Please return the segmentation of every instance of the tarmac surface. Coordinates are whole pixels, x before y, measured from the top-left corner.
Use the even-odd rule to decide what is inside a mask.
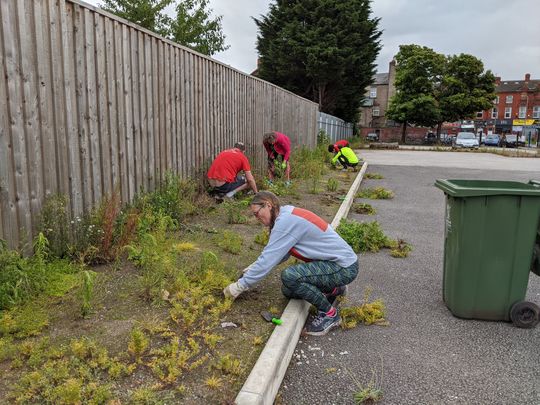
[[[540,159],[511,158],[488,154],[363,150],[358,153],[369,163],[368,172],[383,174],[383,180],[364,180],[360,188],[382,186],[395,192],[393,200],[364,200],[378,210],[375,216],[366,216],[350,213],[348,217],[363,221],[379,221],[384,232],[391,238],[402,238],[414,247],[408,258],[397,259],[390,256],[388,250],[360,255],[360,274],[349,288],[349,303],[356,305],[362,302],[366,288],[371,287],[370,301],[380,298],[386,304],[389,326],[359,326],[350,330],[336,330],[323,337],[305,337],[300,339],[280,389],[276,404],[354,404],[354,394],[371,382],[382,391],[383,397],[377,404],[540,404],[540,325],[533,329],[520,329],[506,322],[467,320],[454,317],[443,302],[442,291],[445,195],[433,185],[436,179],[485,179],[526,181],[540,178]],[[540,278],[531,272],[526,299],[540,305]]]

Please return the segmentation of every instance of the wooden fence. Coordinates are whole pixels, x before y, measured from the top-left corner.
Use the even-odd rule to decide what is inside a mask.
[[[318,108],[316,104],[160,37],[137,26],[77,0],[0,0],[0,101],[0,238],[7,240],[9,246],[15,247],[28,240],[35,230],[44,198],[52,194],[66,194],[69,199],[71,216],[80,215],[118,187],[123,201],[130,201],[138,191],[154,189],[169,170],[186,177],[199,173],[220,150],[231,147],[234,141],[243,141],[247,147],[246,153],[256,168],[263,167],[262,134],[273,129],[290,135],[293,145],[313,146],[316,141]]]

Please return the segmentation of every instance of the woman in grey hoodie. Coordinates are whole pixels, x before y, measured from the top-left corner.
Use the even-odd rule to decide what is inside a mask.
[[[262,191],[255,195],[249,207],[254,216],[264,225],[269,227],[270,231],[269,241],[256,261],[246,268],[242,277],[224,289],[225,296],[235,298],[259,282],[278,264],[288,259],[291,255],[305,262],[287,267],[281,274],[283,294],[289,298],[305,299],[318,309],[318,314],[306,328],[305,333],[312,335],[323,335],[340,324],[339,310],[335,304],[337,297],[346,293],[346,285],[352,282],[358,274],[358,257],[352,249],[335,231],[328,223],[310,211],[289,205],[281,206],[278,198],[272,192]]]

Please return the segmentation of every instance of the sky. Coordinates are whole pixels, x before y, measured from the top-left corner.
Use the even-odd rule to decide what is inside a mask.
[[[503,80],[523,80],[526,72],[531,74],[531,79],[540,79],[540,24],[537,19],[540,14],[540,0],[372,0],[372,17],[380,18],[379,28],[383,33],[381,38],[382,48],[376,61],[378,73],[388,72],[388,64],[399,50],[400,44],[415,44],[428,47],[439,53],[450,55],[465,53],[473,55],[483,61],[485,70],[489,69]],[[209,0],[209,7],[213,10],[213,14],[223,16],[222,25],[229,49],[214,55],[212,57],[243,72],[250,73],[256,68],[257,54],[256,47],[257,29],[252,17],[258,18],[268,12],[270,0]],[[83,0],[94,5],[99,5],[100,0]]]

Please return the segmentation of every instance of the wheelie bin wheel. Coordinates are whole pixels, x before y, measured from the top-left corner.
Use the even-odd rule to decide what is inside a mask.
[[[539,323],[540,319],[540,308],[535,304],[531,302],[523,301],[519,301],[514,304],[511,308],[510,313],[510,318],[513,324],[518,327],[523,328],[533,328]]]

